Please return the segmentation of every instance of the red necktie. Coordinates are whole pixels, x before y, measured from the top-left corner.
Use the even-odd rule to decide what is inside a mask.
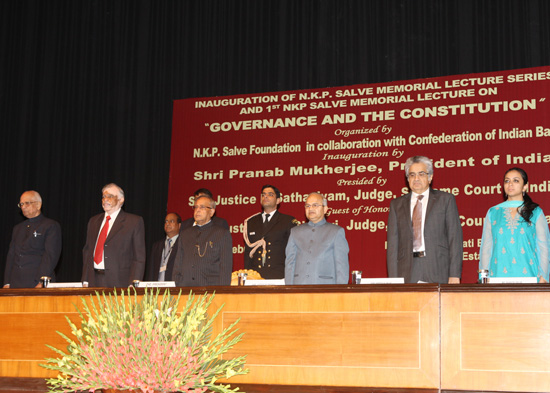
[[[421,232],[422,224],[422,204],[421,200],[423,199],[424,195],[418,195],[416,204],[413,210],[412,222],[413,226],[413,250],[417,250],[421,247],[422,243],[422,230]]]
[[[108,233],[110,216],[107,216],[106,219],[105,223],[99,235],[94,254],[94,262],[97,264],[101,263],[103,259],[104,244]]]

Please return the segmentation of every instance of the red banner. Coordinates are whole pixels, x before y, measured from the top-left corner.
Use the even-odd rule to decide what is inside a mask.
[[[425,155],[434,160],[433,187],[455,194],[461,219],[464,238],[464,258],[463,283],[476,281],[483,221],[488,208],[502,201],[502,182],[504,171],[517,165],[527,171],[531,185],[530,194],[550,218],[550,113],[546,99],[550,92],[550,67],[527,69],[375,84],[221,97],[178,100],[174,102],[171,168],[168,210],[178,212],[184,219],[192,215],[192,193],[199,188],[210,188],[219,204],[215,214],[229,221],[234,247],[234,269],[243,268],[243,220],[262,209],[258,200],[262,184],[273,184],[283,193],[280,211],[305,222],[304,199],[309,192],[318,191],[327,196],[329,209],[327,220],[345,228],[350,248],[350,270],[363,270],[363,277],[386,277],[386,223],[391,200],[408,192],[403,166],[406,159],[414,155]]]

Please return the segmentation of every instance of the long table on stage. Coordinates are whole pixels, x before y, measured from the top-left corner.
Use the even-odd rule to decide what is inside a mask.
[[[247,355],[248,375],[232,377],[228,382],[248,392],[306,392],[415,391],[419,392],[454,391],[489,391],[550,392],[550,285],[366,285],[194,288],[194,293],[215,292],[212,310],[225,306],[215,322],[214,335],[239,318],[238,329],[245,333],[242,341],[229,352],[227,356]],[[45,344],[64,349],[66,343],[55,331],[71,334],[65,316],[78,322],[75,304],[80,308],[82,298],[94,293],[94,289],[42,289],[24,290],[9,289],[0,291],[0,385],[23,378],[42,378],[56,376],[38,365],[48,357],[57,356]],[[182,288],[185,298],[191,288]],[[175,288],[171,293],[179,293],[180,288]]]

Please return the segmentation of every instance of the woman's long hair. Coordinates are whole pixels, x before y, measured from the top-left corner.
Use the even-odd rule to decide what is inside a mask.
[[[534,209],[539,206],[539,205],[532,200],[527,191],[525,191],[523,197],[524,201],[518,210],[521,216],[527,223],[531,223],[530,221],[533,214]],[[526,172],[522,169],[517,167],[513,167],[505,172],[504,177],[511,171],[515,171],[519,172],[524,182],[524,185],[528,184],[528,176]],[[508,197],[503,186],[503,199],[507,200]]]

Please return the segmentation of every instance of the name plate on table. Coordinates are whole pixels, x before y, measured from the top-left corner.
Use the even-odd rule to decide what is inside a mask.
[[[361,280],[360,284],[404,284],[404,279],[403,277],[399,277],[397,278],[361,278]]]
[[[281,285],[285,285],[285,280],[283,279],[274,279],[254,280],[248,280],[248,278],[245,282],[245,286],[264,286]]]
[[[490,284],[510,284],[515,283],[528,284],[537,283],[538,281],[537,277],[489,277],[488,282]]]
[[[82,282],[57,282],[53,283],[52,282],[48,283],[46,288],[82,288],[83,286]]]
[[[136,286],[139,288],[161,288],[176,287],[175,282],[176,281],[139,281],[138,285]]]

